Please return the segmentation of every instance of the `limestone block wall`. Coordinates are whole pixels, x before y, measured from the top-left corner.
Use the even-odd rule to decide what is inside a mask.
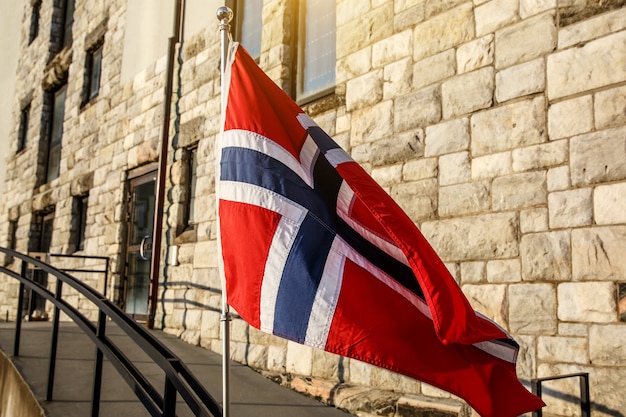
[[[535,377],[582,371],[590,373],[594,415],[613,415],[625,409],[626,329],[623,300],[626,296],[626,67],[626,9],[622,1],[508,0],[337,0],[336,93],[305,105],[305,110],[385,188],[417,224],[444,261],[474,307],[503,326],[522,345],[517,370],[523,383]],[[162,57],[124,83],[120,78],[127,21],[126,0],[77,2],[72,45],[53,65],[67,72],[68,85],[60,177],[43,186],[36,181],[45,113],[44,87],[51,77],[48,46],[54,2],[42,2],[40,35],[28,45],[30,1],[24,1],[16,92],[12,113],[15,122],[23,105],[32,104],[27,148],[9,158],[0,224],[0,246],[8,242],[9,221],[17,223],[16,249],[30,251],[37,214],[52,207],[55,214],[51,253],[71,253],[72,198],[89,192],[85,249],[79,253],[111,257],[109,295],[119,301],[124,268],[127,179],[157,161],[162,121],[166,61]],[[188,342],[221,352],[220,316],[221,284],[218,272],[215,202],[215,143],[220,121],[219,41],[216,18],[208,15],[205,29],[183,40],[177,59],[168,160],[161,271],[156,325]],[[258,369],[280,375],[298,375],[442,398],[450,397],[446,392],[362,363],[314,350],[261,333],[236,318],[232,324],[232,358]],[[290,94],[294,78],[296,3],[289,0],[264,0],[260,66]],[[104,41],[101,90],[95,101],[82,105],[86,50],[100,36]],[[550,385],[550,413],[576,416],[577,385],[564,382]],[[188,191],[186,159],[194,149],[198,160],[194,225],[183,225]],[[1,278],[0,283],[0,315],[15,309],[16,284]],[[86,310],[77,296],[72,302]]]
[[[521,345],[518,373],[525,384],[532,378],[581,371],[589,372],[596,415],[610,415],[626,407],[621,381],[626,377],[626,326],[619,317],[619,288],[626,280],[625,242],[626,138],[626,9],[619,3],[514,0],[436,1],[342,1],[337,2],[337,56],[335,96],[304,107],[314,119],[382,184],[415,221],[450,269],[474,307],[509,330]],[[215,226],[211,185],[205,187],[209,200],[199,204],[207,211],[192,242],[179,241],[179,265],[167,268],[172,280],[181,284],[165,291],[165,328],[186,340],[220,352],[218,279],[213,269],[216,265]],[[447,398],[449,394],[389,372],[261,334],[238,320],[233,321],[233,359],[271,372],[303,375]],[[194,51],[200,44],[212,44],[209,33],[187,43],[181,85],[195,85],[181,95],[181,141],[212,141],[218,129],[215,117],[206,115],[207,106],[217,112],[217,82],[207,81],[197,90],[197,82],[217,63],[215,55]],[[289,92],[291,42],[289,24],[294,12],[287,1],[273,0],[264,2],[264,24],[260,65],[275,81]],[[551,383],[550,412],[573,416],[579,406],[566,396],[576,397],[578,388],[573,382]],[[213,181],[211,143],[201,151],[208,164],[200,177],[203,184]],[[192,285],[182,285],[191,273]]]

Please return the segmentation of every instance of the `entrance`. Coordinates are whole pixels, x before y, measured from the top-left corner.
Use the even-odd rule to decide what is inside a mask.
[[[126,263],[124,301],[125,312],[132,316],[137,321],[147,321],[150,293],[150,280],[152,237],[154,223],[156,172],[154,171],[132,179],[129,184],[130,197],[128,203],[128,229],[126,252]]]

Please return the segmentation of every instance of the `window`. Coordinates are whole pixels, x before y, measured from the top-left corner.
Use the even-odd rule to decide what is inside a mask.
[[[258,60],[260,56],[261,48],[262,16],[263,1],[259,0],[239,0],[237,3],[235,13],[237,21],[236,28],[237,38],[244,47],[254,59]]]
[[[30,104],[28,104],[20,111],[20,120],[18,129],[17,146],[16,152],[18,153],[25,149],[26,146],[28,129],[30,109]]]
[[[72,35],[73,17],[75,5],[75,0],[62,0],[63,31],[60,46],[64,47],[72,44]]]
[[[197,159],[197,148],[192,148],[187,150],[186,154],[187,158],[186,163],[187,167],[186,196],[185,222],[186,227],[190,227],[195,223],[194,214],[195,199],[197,178],[197,170],[198,166]]]
[[[85,235],[87,220],[87,212],[89,195],[76,196],[73,198],[72,209],[72,216],[70,244],[70,252],[80,251],[84,249]]]
[[[31,18],[29,36],[29,44],[33,42],[37,38],[39,31],[40,12],[41,8],[41,0],[36,0],[32,5]]]
[[[308,0],[301,2],[299,33],[298,64],[297,97],[298,102],[309,101],[329,93],[334,86],[335,80],[336,48],[336,0]]]
[[[98,95],[100,87],[100,80],[102,61],[102,56],[103,46],[101,42],[99,45],[88,51],[87,50],[85,68],[85,79],[83,95],[83,105],[94,99]]]
[[[61,148],[63,132],[63,124],[65,107],[66,89],[66,84],[54,93],[52,113],[49,124],[47,159],[45,180],[48,182],[59,177],[61,157]]]
[[[8,224],[8,239],[7,246],[9,250],[16,250],[17,244],[17,230],[18,224],[17,220],[10,220]],[[8,255],[4,257],[4,264],[7,265],[13,262],[13,257]]]
[[[619,317],[620,321],[626,321],[626,283],[620,283],[618,287],[619,295],[618,293],[619,301],[619,308],[618,306]]]

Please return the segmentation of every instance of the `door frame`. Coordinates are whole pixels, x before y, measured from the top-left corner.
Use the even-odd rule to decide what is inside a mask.
[[[135,252],[130,250],[134,245],[131,244],[132,218],[133,192],[135,188],[150,182],[154,182],[155,202],[156,200],[156,189],[158,178],[158,173],[156,165],[150,165],[129,173],[126,185],[125,214],[125,227],[124,250],[123,254],[124,260],[124,267],[122,279],[122,289],[120,301],[121,308],[125,311],[126,307],[129,277],[130,259],[130,255]],[[147,308],[145,315],[139,314],[131,314],[131,317],[137,321],[143,322],[147,322],[149,317],[150,306],[157,302],[152,299],[152,293],[151,288],[159,283],[152,282],[152,275],[149,270],[148,274],[149,278]],[[153,223],[150,228],[152,234],[154,228],[154,216]],[[151,267],[151,262],[148,262],[149,268]]]

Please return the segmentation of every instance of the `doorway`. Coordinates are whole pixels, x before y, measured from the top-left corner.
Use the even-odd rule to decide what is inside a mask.
[[[155,192],[157,175],[156,170],[129,180],[128,218],[126,254],[123,304],[125,312],[138,321],[146,321],[148,317],[150,298],[150,288],[152,244],[155,204],[156,199]]]

